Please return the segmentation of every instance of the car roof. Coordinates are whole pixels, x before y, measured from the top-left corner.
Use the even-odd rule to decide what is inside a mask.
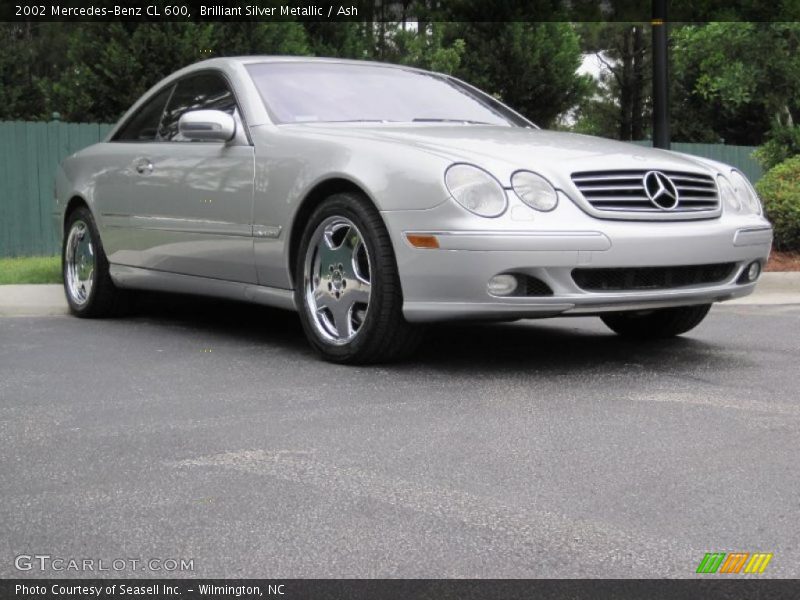
[[[305,63],[312,62],[320,64],[348,64],[360,66],[376,66],[406,70],[423,71],[410,66],[382,62],[329,57],[325,57],[273,55],[251,55],[247,56],[220,57],[208,59],[191,64],[187,68],[195,69],[206,67],[217,67],[237,65],[246,65],[264,63]]]

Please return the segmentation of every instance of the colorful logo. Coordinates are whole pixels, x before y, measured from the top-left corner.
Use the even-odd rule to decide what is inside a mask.
[[[736,574],[740,573],[755,574],[759,574],[764,572],[773,555],[772,553],[746,553],[742,552],[728,553],[718,552],[716,553],[706,553],[697,568],[696,573],[709,574],[717,573],[728,574]]]

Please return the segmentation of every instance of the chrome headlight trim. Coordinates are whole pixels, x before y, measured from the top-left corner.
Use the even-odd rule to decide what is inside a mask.
[[[716,179],[719,190],[720,199],[725,206],[737,213],[741,213],[742,207],[739,198],[737,195],[734,187],[730,180],[722,174],[718,174]]]
[[[522,202],[531,208],[540,212],[552,212],[558,205],[558,195],[556,190],[552,184],[544,177],[534,172],[527,170],[520,170],[513,173],[511,177],[511,186],[515,193]]]
[[[498,217],[504,213],[509,205],[505,190],[498,180],[484,169],[468,163],[456,163],[449,166],[445,173],[445,184],[449,192],[455,201],[465,209],[474,214],[486,218],[493,218]]]
[[[732,169],[730,180],[736,194],[739,200],[742,210],[758,215],[762,214],[762,207],[759,199],[757,193],[748,179],[742,172],[736,169]]]

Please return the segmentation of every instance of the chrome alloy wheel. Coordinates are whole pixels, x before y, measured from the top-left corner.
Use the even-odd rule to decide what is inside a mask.
[[[91,293],[95,275],[95,254],[90,231],[85,221],[77,220],[71,226],[66,243],[65,258],[65,271],[66,287],[72,301],[75,305],[81,306],[86,303]]]
[[[361,233],[352,221],[339,215],[327,218],[318,226],[309,242],[304,264],[304,297],[309,316],[317,333],[325,340],[336,345],[342,345],[349,342],[357,335],[367,316],[371,294],[371,273],[369,253]]]

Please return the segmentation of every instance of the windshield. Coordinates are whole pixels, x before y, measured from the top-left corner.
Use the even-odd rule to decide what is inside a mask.
[[[447,77],[398,68],[337,63],[292,62],[250,64],[247,68],[273,118],[277,123],[374,121],[379,122],[438,122],[511,126],[529,126],[526,122],[499,103]]]

